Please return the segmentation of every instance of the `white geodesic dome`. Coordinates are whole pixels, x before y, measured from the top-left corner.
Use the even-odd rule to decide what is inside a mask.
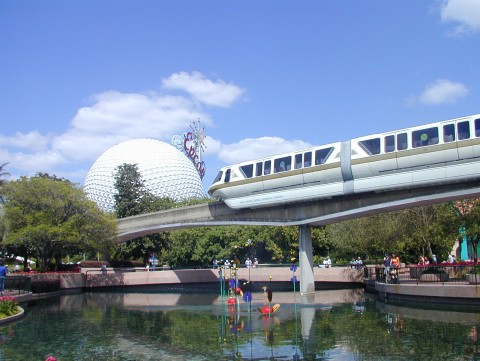
[[[110,212],[114,210],[115,180],[116,168],[123,164],[136,164],[144,182],[146,189],[155,196],[171,198],[178,201],[194,198],[201,198],[205,196],[201,179],[192,162],[181,152],[170,144],[154,139],[133,139],[118,144],[105,151],[95,162],[89,171],[85,180],[84,187],[88,198],[94,201],[105,211]]]

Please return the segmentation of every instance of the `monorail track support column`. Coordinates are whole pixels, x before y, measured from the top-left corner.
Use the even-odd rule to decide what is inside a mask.
[[[315,291],[315,288],[313,266],[313,253],[311,233],[311,229],[309,225],[301,225],[299,231],[299,256],[300,278],[300,292],[302,295],[316,292]]]

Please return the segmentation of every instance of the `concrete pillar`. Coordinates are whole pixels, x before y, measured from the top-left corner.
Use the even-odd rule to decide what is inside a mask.
[[[299,256],[300,278],[300,291],[302,295],[315,292],[314,276],[313,269],[313,253],[311,233],[311,229],[309,225],[300,226],[299,233]]]

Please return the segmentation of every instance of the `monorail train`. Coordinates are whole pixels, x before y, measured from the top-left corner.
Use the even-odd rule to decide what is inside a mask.
[[[357,138],[349,140],[278,155],[228,166],[222,168],[208,190],[209,195],[225,202],[229,207],[234,209],[263,207],[319,199],[365,192],[379,192],[395,189],[401,189],[469,180],[480,179],[480,114],[394,131]]]

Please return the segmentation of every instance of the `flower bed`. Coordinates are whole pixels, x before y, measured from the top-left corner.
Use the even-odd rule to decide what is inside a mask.
[[[10,296],[4,296],[0,297],[0,319],[15,315],[20,312],[18,305],[15,298]]]

